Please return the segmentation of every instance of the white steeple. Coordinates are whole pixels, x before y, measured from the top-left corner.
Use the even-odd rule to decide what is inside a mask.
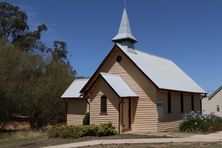
[[[127,13],[126,9],[124,7],[124,9],[121,21],[119,28],[118,34],[112,39],[113,42],[123,44],[121,45],[125,45],[129,47],[134,48],[134,43],[138,42],[137,41],[136,38],[132,35],[130,26]]]

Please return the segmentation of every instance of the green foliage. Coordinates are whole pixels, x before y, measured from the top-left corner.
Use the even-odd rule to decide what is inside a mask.
[[[97,126],[93,125],[77,126],[67,126],[61,125],[63,126],[56,126],[49,129],[48,130],[47,132],[49,137],[56,138],[77,138],[87,136],[96,136],[96,135],[98,128]]]
[[[56,138],[79,138],[79,129],[75,126],[57,126],[53,127],[49,129],[48,130],[47,132],[49,137]]]
[[[115,129],[116,128],[112,126],[112,123],[103,123],[98,126],[96,125],[90,125],[72,126],[63,126],[65,125],[60,126],[56,126],[49,129],[48,130],[47,132],[49,137],[56,138],[76,138],[88,136],[107,136],[116,135],[117,133]]]
[[[44,24],[39,25],[36,30],[32,31],[30,30],[28,25],[27,22],[28,15],[24,12],[18,7],[5,2],[0,2],[0,39],[5,38],[17,47],[22,50],[26,51],[30,51],[34,50],[41,51],[41,52],[46,51],[47,47],[41,42],[41,34],[43,31],[47,31],[47,26]]]
[[[27,21],[27,14],[17,7],[4,2],[0,2],[0,70],[0,105],[1,103],[0,112],[0,128],[4,128],[5,124],[12,119],[13,116],[20,116],[20,115],[29,117],[29,121],[32,128],[40,128],[52,124],[62,123],[65,122],[66,112],[66,105],[64,101],[59,98],[73,80],[76,74],[69,63],[67,56],[68,52],[66,44],[64,41],[54,41],[53,47],[46,47],[41,40],[41,34],[43,31],[47,31],[47,26],[44,24],[38,26],[36,30],[30,30]]]
[[[216,116],[212,114],[208,115],[202,115],[192,112],[185,116],[184,120],[180,125],[179,129],[181,130],[179,131],[192,132],[213,132],[222,130],[222,118]]]
[[[107,136],[116,135],[117,133],[117,131],[116,131],[114,126],[113,126],[111,122],[107,123],[102,123],[100,124],[98,129],[97,136]]]
[[[11,120],[13,114],[18,114],[22,115],[24,110],[28,108],[24,105],[25,101],[25,94],[26,94],[25,90],[28,86],[28,81],[30,78],[30,73],[32,70],[32,64],[35,63],[40,63],[40,61],[39,57],[28,54],[25,53],[17,49],[5,40],[0,40],[0,70],[1,68],[0,75],[0,84],[1,82],[0,89],[0,105],[1,103],[0,111],[0,123],[5,124],[6,122]]]
[[[97,135],[98,127],[99,126],[93,125],[84,125],[82,126],[78,126],[79,130],[79,135],[80,137],[89,136],[96,136]]]
[[[90,121],[90,114],[89,113],[85,113],[83,120],[83,125],[89,125]]]
[[[61,59],[65,60],[67,57],[67,55],[68,51],[66,50],[67,46],[66,48],[66,43],[63,41],[54,41],[52,52],[52,58],[56,61],[57,61]]]
[[[6,39],[15,46],[19,48],[20,50],[28,52],[42,53],[46,54],[46,53],[51,55],[53,60],[67,60],[67,55],[68,53],[66,43],[63,41],[58,40],[54,41],[53,46],[52,48],[46,46],[41,40],[41,38],[42,32],[47,31],[47,26],[44,24],[39,24],[35,30],[30,30],[30,28],[27,22],[28,15],[18,7],[5,2],[0,2],[0,39],[6,38],[4,39]]]
[[[29,53],[19,50],[13,46],[5,40],[0,42],[0,52],[3,54],[0,54],[0,84],[1,82],[0,91],[0,102],[1,106],[0,111],[0,125],[10,121],[13,115],[23,115],[28,116],[32,128],[39,128],[47,125],[48,124],[53,124],[60,123],[65,121],[66,113],[66,106],[64,101],[60,99],[60,97],[67,87],[73,80],[74,75],[70,73],[71,67],[68,63],[57,61],[51,61],[50,63],[46,63],[41,56]]]
[[[24,32],[28,29],[27,20],[28,17],[27,17],[26,13],[20,10],[19,7],[13,6],[8,3],[4,2],[0,2],[0,39],[4,37],[7,38],[12,38],[12,39],[16,38],[16,37]]]

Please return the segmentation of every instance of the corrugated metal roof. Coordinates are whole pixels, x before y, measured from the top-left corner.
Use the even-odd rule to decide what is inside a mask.
[[[121,77],[121,76],[117,74],[101,73],[100,74],[105,80],[114,90],[120,97],[138,97],[138,96],[128,85]]]
[[[127,46],[122,46],[121,44],[117,44],[117,45],[143,72],[161,89],[173,90],[180,91],[190,92],[203,93],[207,93],[195,82],[172,61],[164,58],[153,55],[139,51],[135,49],[128,48]]]
[[[208,97],[210,101],[211,98],[212,100],[212,96],[213,97],[219,92],[222,90],[222,86],[221,86],[216,90]]]
[[[84,85],[88,82],[89,78],[85,78],[87,79],[75,79],[63,94],[61,97],[62,98],[81,98],[80,90],[84,87]]]
[[[125,39],[130,39],[136,42],[137,41],[135,37],[132,35],[130,26],[127,13],[126,9],[125,8],[122,15],[121,22],[119,28],[118,34],[111,40],[115,41]]]

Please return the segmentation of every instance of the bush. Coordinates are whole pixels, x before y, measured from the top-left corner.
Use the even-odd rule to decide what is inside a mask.
[[[180,125],[179,129],[181,130],[179,131],[192,132],[212,132],[222,130],[222,118],[216,116],[212,114],[208,115],[204,115],[198,114],[194,112],[190,112],[189,114],[185,114],[184,120]]]
[[[79,135],[80,137],[89,136],[96,136],[97,135],[98,127],[99,126],[93,125],[88,125],[84,126],[79,126]]]
[[[62,125],[64,126],[58,126],[50,128],[47,132],[49,137],[56,138],[79,138],[80,132],[78,127],[76,126],[66,126]]]
[[[83,125],[89,125],[90,121],[90,114],[89,113],[85,113],[83,120]]]
[[[98,129],[97,136],[107,136],[116,135],[117,134],[117,130],[116,132],[114,125],[113,127],[111,122],[107,123],[102,123],[100,124]]]
[[[47,130],[48,136],[52,138],[76,138],[88,136],[105,136],[116,135],[117,133],[114,126],[112,126],[112,123],[103,123],[98,126],[96,125],[89,125],[71,126],[64,126],[66,125],[56,126],[51,128]]]

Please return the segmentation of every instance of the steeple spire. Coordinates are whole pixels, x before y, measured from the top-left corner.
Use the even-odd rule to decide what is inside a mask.
[[[117,34],[112,40],[113,42],[123,44],[121,45],[125,45],[131,48],[134,48],[134,44],[137,42],[136,38],[132,35],[130,26],[127,13],[126,9],[124,8],[121,21],[119,28],[119,30]]]

